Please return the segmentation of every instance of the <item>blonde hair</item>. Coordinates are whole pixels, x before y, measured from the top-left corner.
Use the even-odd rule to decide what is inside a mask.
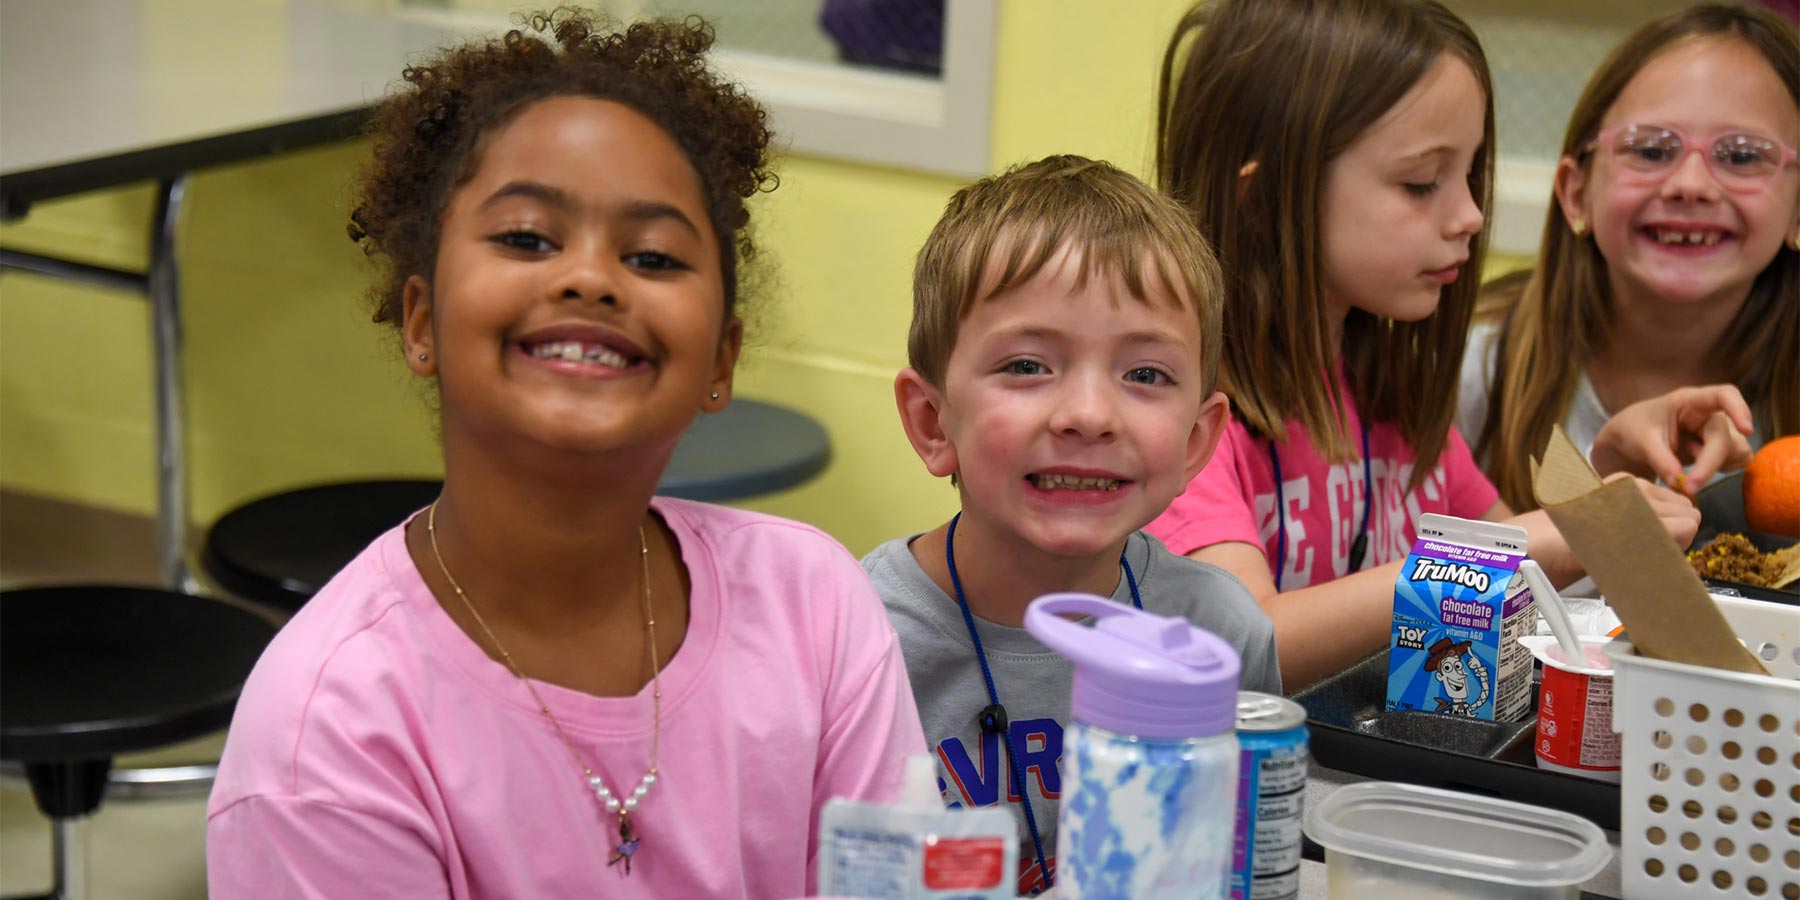
[[[1237,415],[1254,433],[1284,442],[1287,419],[1298,419],[1323,457],[1340,461],[1353,455],[1339,412],[1344,403],[1335,378],[1320,392],[1319,379],[1334,357],[1325,310],[1321,198],[1327,165],[1399,101],[1445,53],[1467,64],[1484,91],[1484,138],[1469,175],[1470,192],[1482,210],[1488,210],[1492,177],[1494,119],[1491,76],[1477,37],[1456,15],[1431,0],[1222,0],[1190,9],[1170,39],[1161,68],[1156,164],[1160,187],[1185,205],[1217,247],[1227,292],[1222,380]],[[1477,232],[1469,246],[1470,258],[1432,316],[1416,323],[1396,322],[1353,309],[1343,325],[1343,364],[1351,394],[1364,420],[1393,422],[1417,455],[1411,487],[1418,486],[1435,466],[1453,424],[1455,395],[1444,389],[1445,374],[1458,372],[1485,251],[1485,232]],[[1239,173],[1254,161],[1255,176],[1244,180]]]
[[[914,309],[908,340],[909,364],[940,389],[960,325],[977,301],[1000,294],[1032,279],[1065,246],[1081,251],[1076,286],[1095,276],[1118,278],[1133,298],[1148,304],[1159,291],[1176,305],[1191,304],[1199,322],[1202,393],[1212,392],[1220,350],[1220,274],[1213,253],[1185,210],[1135,177],[1105,162],[1062,154],[1012,168],[958,190],[918,254],[914,276]],[[990,265],[999,260],[998,278],[983,292]]]
[[[1516,510],[1537,507],[1530,486],[1529,458],[1545,446],[1553,426],[1564,418],[1585,364],[1605,347],[1613,312],[1607,264],[1592,239],[1574,234],[1554,202],[1546,218],[1537,268],[1520,289],[1493,291],[1483,299],[1480,318],[1501,323],[1486,415],[1477,435],[1471,435],[1475,454],[1494,476],[1503,500]],[[1588,165],[1588,147],[1618,96],[1650,61],[1680,43],[1705,37],[1740,40],[1766,60],[1800,108],[1800,45],[1794,28],[1766,9],[1717,3],[1687,9],[1649,22],[1628,36],[1601,64],[1578,99],[1566,132],[1561,154]],[[1760,421],[1771,423],[1774,435],[1800,432],[1800,253],[1784,245],[1753,282],[1748,299],[1714,350],[1714,360],[1742,392]]]

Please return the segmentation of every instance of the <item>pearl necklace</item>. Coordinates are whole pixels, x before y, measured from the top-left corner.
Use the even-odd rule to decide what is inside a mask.
[[[576,764],[584,773],[587,787],[608,812],[619,816],[619,840],[607,865],[623,862],[623,873],[628,876],[632,859],[641,846],[641,840],[629,818],[658,779],[661,691],[652,606],[647,541],[641,524],[638,529],[642,575],[642,594],[648,646],[653,672],[653,724],[651,760],[648,770],[631,793],[622,798],[614,794],[605,784],[602,778],[587,766],[559,722],[526,675],[487,624],[445,564],[435,536],[436,500],[428,509],[427,526],[432,550],[440,571],[514,676],[525,686]]]

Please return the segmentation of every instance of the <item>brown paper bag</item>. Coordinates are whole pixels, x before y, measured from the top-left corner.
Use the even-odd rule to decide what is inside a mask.
[[[1768,674],[1759,660],[1741,645],[1682,552],[1671,539],[1631,478],[1604,482],[1558,426],[1555,430],[1541,460],[1532,459],[1533,488],[1537,499],[1622,622],[1638,654],[1648,657],[1745,673]]]

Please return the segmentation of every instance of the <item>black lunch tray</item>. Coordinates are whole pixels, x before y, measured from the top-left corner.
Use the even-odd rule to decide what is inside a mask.
[[[1723,477],[1702,489],[1694,500],[1702,515],[1702,522],[1689,549],[1701,548],[1720,532],[1735,532],[1743,534],[1755,548],[1767,553],[1795,544],[1795,540],[1749,529],[1744,518],[1741,487],[1742,473],[1738,472]],[[1746,584],[1702,576],[1702,581],[1712,593],[1791,605],[1800,605],[1800,583],[1779,589]]]
[[[1583,817],[1608,830],[1618,831],[1620,820],[1620,786],[1542,769],[1535,766],[1536,689],[1532,689],[1532,712],[1523,722],[1498,723],[1415,711],[1384,712],[1389,652],[1383,649],[1342,672],[1290,696],[1307,710],[1311,756],[1322,766],[1372,778],[1470,792],[1569,812]]]

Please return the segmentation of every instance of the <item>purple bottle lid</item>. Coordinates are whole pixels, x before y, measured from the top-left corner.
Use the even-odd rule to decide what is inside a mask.
[[[1075,663],[1071,707],[1074,720],[1122,735],[1168,740],[1204,738],[1234,730],[1240,665],[1238,653],[1223,640],[1181,618],[1158,616],[1087,593],[1048,594],[1033,601],[1026,612],[1025,627],[1033,636]],[[1091,625],[1066,618],[1071,615],[1093,618]]]

